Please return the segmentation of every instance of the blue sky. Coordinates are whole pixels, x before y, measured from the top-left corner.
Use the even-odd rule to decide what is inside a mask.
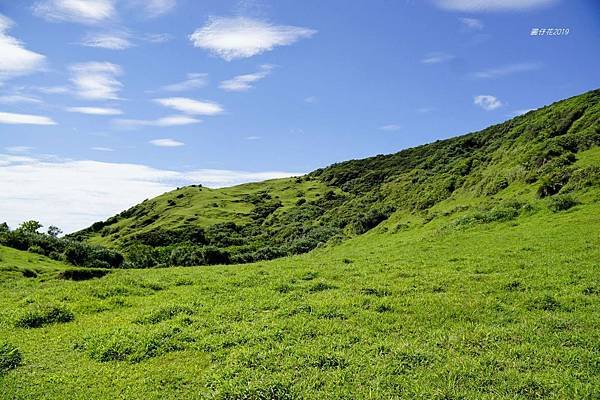
[[[42,0],[38,1],[0,1],[0,127],[0,177],[3,218],[13,225],[31,217],[72,231],[174,187],[194,183],[218,186],[306,172],[338,161],[386,153],[483,128],[521,113],[600,86],[600,5],[595,0],[480,0],[332,1]],[[568,28],[568,34],[530,35],[533,28]]]

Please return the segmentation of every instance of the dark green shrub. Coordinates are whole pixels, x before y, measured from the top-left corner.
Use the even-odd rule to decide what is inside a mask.
[[[578,204],[578,201],[569,195],[557,195],[550,198],[548,203],[548,207],[551,211],[556,212],[567,210],[573,207]]]
[[[19,366],[22,362],[22,357],[20,352],[17,347],[5,342],[0,341],[0,374],[4,373]]]
[[[96,278],[100,278],[106,275],[112,271],[107,269],[87,268],[78,268],[76,269],[69,269],[62,271],[58,274],[59,279],[78,281],[82,281]]]
[[[263,220],[265,219],[279,208],[283,206],[280,200],[270,200],[264,202],[258,203],[254,208],[251,213],[251,218],[255,220]]]
[[[280,248],[273,246],[266,246],[257,250],[253,255],[254,260],[258,261],[263,260],[269,260],[284,256],[287,253]]]
[[[308,290],[310,293],[314,293],[337,288],[336,286],[328,284],[323,282],[319,282],[311,286]]]
[[[56,306],[47,305],[43,306],[38,306],[27,311],[16,319],[15,325],[18,327],[27,328],[35,328],[54,323],[64,323],[72,321],[74,318],[74,314],[68,309],[62,306]]]
[[[378,225],[382,222],[386,220],[395,210],[395,208],[391,206],[379,206],[371,208],[367,213],[361,213],[357,216],[352,225],[353,229],[356,234],[360,234],[364,233]]]
[[[33,245],[29,247],[27,251],[33,253],[41,255],[46,255],[46,253],[44,249],[38,245]]]
[[[27,268],[26,268],[22,270],[22,275],[27,278],[35,278],[38,276],[37,272],[31,269]]]

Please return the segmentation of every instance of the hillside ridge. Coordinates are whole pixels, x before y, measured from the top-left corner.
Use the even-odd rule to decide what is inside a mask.
[[[115,216],[69,236],[124,251],[131,265],[146,267],[164,265],[196,265],[222,263],[244,263],[306,252],[328,243],[336,243],[374,228],[394,214],[406,215],[407,219],[423,224],[435,219],[439,208],[445,213],[474,214],[496,213],[508,218],[545,199],[577,193],[589,187],[598,185],[600,164],[580,166],[578,160],[583,152],[597,148],[600,143],[600,90],[596,89],[549,105],[476,132],[403,150],[397,153],[341,162],[316,170],[301,177],[279,179],[212,190],[198,185],[184,187],[143,202]]]

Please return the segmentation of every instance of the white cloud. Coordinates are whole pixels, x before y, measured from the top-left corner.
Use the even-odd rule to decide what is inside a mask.
[[[10,95],[0,96],[0,103],[5,104],[29,103],[38,103],[36,104],[43,103],[41,102],[43,101],[36,97],[22,95],[18,94],[13,94],[15,95]]]
[[[185,143],[169,138],[165,138],[163,139],[158,139],[150,140],[149,143],[155,146],[162,147],[178,147],[183,146],[186,144]]]
[[[426,64],[434,64],[443,63],[451,60],[455,57],[453,55],[442,52],[431,52],[426,55],[421,61],[421,63]]]
[[[5,150],[10,153],[27,153],[34,149],[33,147],[25,146],[8,146],[10,147],[5,147]]]
[[[91,147],[91,150],[105,152],[114,152],[115,150],[111,148],[105,147],[101,147],[95,146],[97,147]]]
[[[42,125],[56,125],[56,122],[50,118],[45,116],[34,115],[28,114],[18,114],[14,113],[0,112],[0,124],[19,124]]]
[[[69,92],[69,88],[65,86],[52,86],[50,87],[36,87],[35,89],[40,92],[48,94],[64,94]]]
[[[401,126],[396,124],[389,124],[382,126],[378,129],[385,131],[396,131],[401,129]]]
[[[246,137],[246,140],[259,140],[262,138],[259,136],[250,136]]]
[[[517,63],[489,69],[477,72],[473,74],[474,77],[480,79],[492,79],[514,74],[522,72],[534,71],[540,69],[541,65],[538,63]]]
[[[122,50],[135,46],[130,40],[130,35],[124,32],[108,32],[106,33],[88,33],[83,39],[81,43],[83,46],[108,49],[111,50]]]
[[[131,6],[136,9],[134,10],[143,12],[146,17],[151,18],[157,17],[161,15],[165,14],[171,11],[176,5],[176,0],[130,0]]]
[[[118,65],[107,62],[89,62],[71,65],[70,69],[73,75],[71,81],[75,87],[75,93],[81,98],[93,100],[98,100],[119,99],[118,94],[123,84],[115,78],[123,73]]]
[[[499,99],[494,96],[490,95],[479,95],[474,97],[474,104],[479,106],[485,110],[490,111],[498,108],[502,106],[503,104]]]
[[[225,110],[217,103],[209,101],[200,101],[182,97],[172,97],[168,98],[154,99],[154,101],[166,107],[172,108],[183,113],[197,115],[215,115],[220,114]]]
[[[17,76],[28,74],[39,70],[43,68],[45,60],[45,56],[26,49],[21,41],[7,34],[7,31],[14,25],[13,21],[1,14],[0,15],[0,84],[6,79]]]
[[[246,58],[269,51],[278,46],[290,45],[302,38],[309,38],[317,32],[312,29],[294,26],[274,25],[262,21],[244,17],[214,17],[209,19],[208,23],[191,34],[190,39],[194,46],[205,49],[228,61],[241,58]]]
[[[36,3],[33,7],[34,14],[50,21],[65,21],[86,24],[94,24],[113,19],[116,15],[113,0],[44,0]]]
[[[70,107],[66,109],[67,111],[91,115],[118,115],[123,114],[121,110],[113,108],[99,107]]]
[[[37,157],[29,157],[5,155],[0,154],[0,180],[3,188],[0,193],[3,214],[10,226],[14,227],[23,221],[34,218],[46,225],[55,225],[60,227],[66,232],[72,232],[90,225],[95,221],[102,220],[146,199],[153,197],[180,186],[192,184],[201,184],[211,187],[229,186],[246,182],[300,175],[296,173],[275,171],[267,172],[256,172],[204,169],[183,171],[163,170],[144,165],[100,162],[89,160],[50,160]]]
[[[252,84],[264,78],[269,75],[274,66],[266,64],[265,65],[261,65],[259,71],[249,74],[238,75],[231,79],[222,81],[219,87],[224,90],[229,91],[246,91],[252,88],[254,86]]]
[[[172,39],[172,35],[165,33],[151,34],[153,33],[147,33],[142,36],[142,40],[144,40],[151,43],[164,43]]]
[[[469,12],[480,12],[503,11],[521,11],[533,9],[551,5],[557,2],[557,0],[434,0],[435,4],[444,9],[456,11]]]
[[[484,25],[482,21],[478,19],[463,17],[465,18],[460,18],[460,20],[463,26],[466,30],[472,30],[474,31],[483,29]]]
[[[309,96],[305,98],[304,97],[304,102],[311,104],[317,103],[319,99],[315,96]]]
[[[187,73],[187,79],[181,82],[176,83],[168,85],[162,87],[163,90],[177,92],[191,90],[195,89],[200,88],[206,85],[208,81],[208,74],[204,73]]]
[[[203,121],[189,116],[183,115],[173,115],[153,120],[127,119],[117,119],[113,121],[115,125],[125,128],[133,128],[145,126],[167,127],[170,126],[179,126],[199,123]]]

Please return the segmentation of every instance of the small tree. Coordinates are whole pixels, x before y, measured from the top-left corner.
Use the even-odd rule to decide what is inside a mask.
[[[38,229],[42,228],[43,226],[40,222],[33,220],[23,222],[19,227],[18,230],[19,230],[26,233],[36,233]]]
[[[10,231],[10,229],[7,223],[5,222],[4,222],[0,224],[0,234],[5,233],[11,232]]]
[[[52,225],[48,227],[47,233],[49,236],[56,237],[57,237],[64,232],[59,228],[53,225]]]

